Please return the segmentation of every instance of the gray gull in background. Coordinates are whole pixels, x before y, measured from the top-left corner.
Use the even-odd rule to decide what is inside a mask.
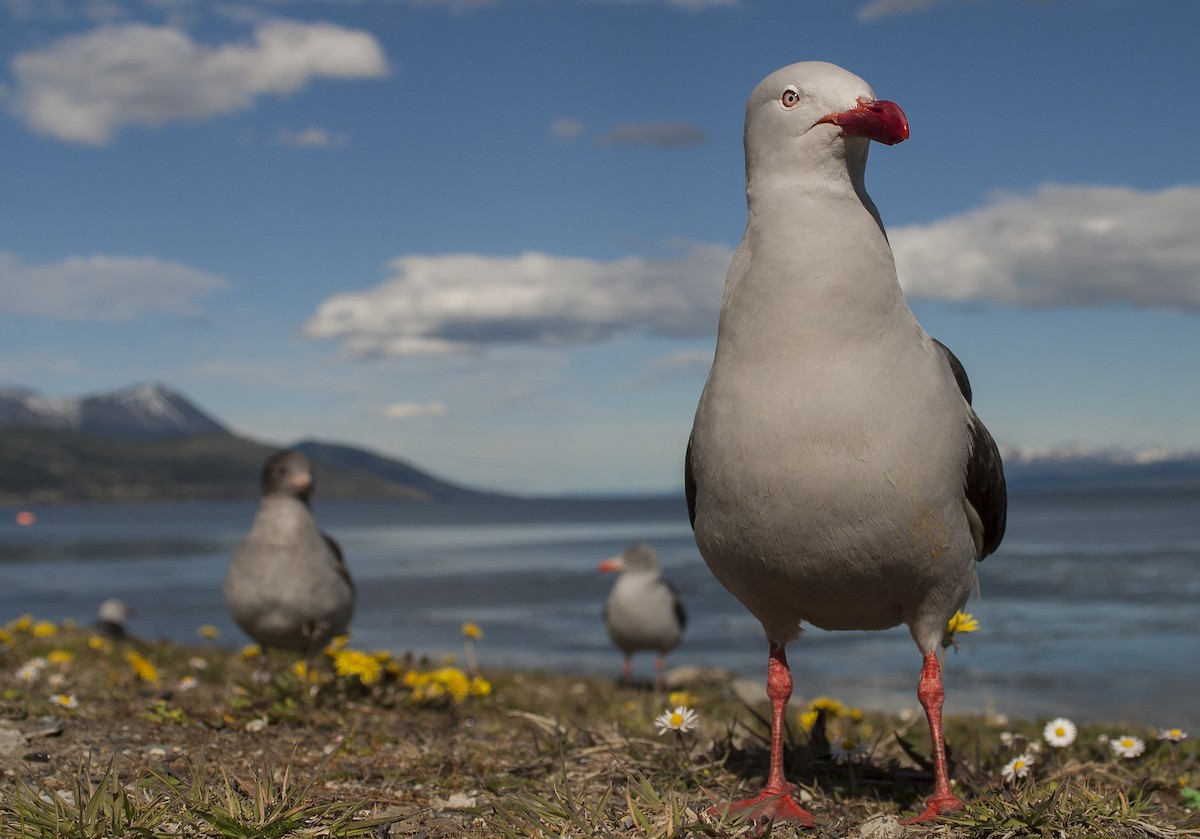
[[[829,630],[878,630],[906,623],[924,659],[916,693],[928,717],[935,770],[934,791],[916,822],[959,810],[963,802],[950,790],[941,720],[943,685],[937,651],[950,619],[977,587],[976,563],[998,548],[1006,523],[1006,491],[999,452],[971,406],[965,372],[951,353],[922,330],[904,299],[880,216],[864,188],[864,174],[870,140],[892,145],[909,137],[906,117],[895,103],[878,100],[864,80],[832,64],[806,61],[777,70],[754,88],[746,107],[745,135],[748,223],[727,275],[714,361],[697,410],[686,457],[685,484],[696,544],[712,573],[762,623],[769,646],[767,686],[772,706],[771,764],[763,792],[731,807],[761,824],[776,818],[813,825],[813,817],[795,803],[783,771],[783,720],[793,685],[784,646],[799,636],[801,621]]]
[[[134,613],[131,607],[119,599],[115,598],[108,598],[101,602],[98,608],[96,621],[94,627],[98,633],[114,639],[127,639],[128,633],[126,622]]]
[[[235,550],[224,580],[224,595],[229,611],[240,627],[260,645],[299,651],[311,656],[332,638],[346,632],[355,606],[355,589],[338,544],[319,530],[308,503],[315,483],[310,462],[302,453],[288,450],[272,455],[263,466],[261,502],[250,532]]]
[[[657,553],[644,543],[634,543],[621,554],[602,561],[597,568],[603,572],[620,572],[606,599],[604,609],[605,624],[611,641],[624,655],[622,678],[624,684],[631,684],[633,668],[632,655],[638,651],[654,651],[658,654],[656,660],[656,688],[662,690],[665,686],[665,655],[680,643],[686,623],[686,612],[673,586],[662,578]]]

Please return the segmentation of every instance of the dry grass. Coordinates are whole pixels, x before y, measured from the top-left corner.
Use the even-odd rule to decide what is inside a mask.
[[[482,682],[430,681],[437,667],[382,658],[380,678],[371,684],[326,670],[318,686],[300,679],[286,656],[273,657],[263,680],[260,662],[208,642],[189,647],[166,644],[96,644],[85,630],[57,627],[55,633],[16,621],[0,637],[0,837],[281,837],[285,836],[450,837],[684,837],[749,835],[747,826],[701,815],[707,808],[760,785],[767,761],[761,710],[740,705],[722,684],[693,685],[689,702],[701,714],[698,731],[658,736],[653,725],[667,698],[601,681],[549,674],[490,672],[490,694]],[[1087,727],[1068,749],[1042,751],[1029,780],[1002,784],[999,770],[1015,751],[1000,744],[1002,728],[1038,741],[1041,727],[971,718],[950,720],[954,778],[969,807],[943,824],[904,827],[896,820],[917,807],[930,782],[923,721],[841,714],[834,702],[810,733],[794,728],[787,770],[823,827],[811,831],[780,825],[769,836],[886,838],[906,837],[1200,837],[1199,754],[1194,740],[1175,745],[1147,738],[1147,754],[1120,761],[1095,739],[1104,729]],[[858,761],[837,762],[831,755],[844,736],[864,745]],[[37,656],[49,659],[42,668],[21,669]]]

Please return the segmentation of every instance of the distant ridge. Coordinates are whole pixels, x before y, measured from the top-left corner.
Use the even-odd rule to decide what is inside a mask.
[[[235,436],[224,424],[166,385],[151,383],[83,397],[49,399],[28,388],[0,386],[0,505],[60,503],[70,501],[140,501],[174,499],[225,499],[257,497],[260,467],[270,454],[284,447]],[[1009,487],[1015,491],[1200,490],[1200,451],[1174,451],[1156,447],[1131,450],[1075,446],[1038,450],[1007,447],[1002,450]],[[317,472],[319,498],[384,498],[420,502],[488,501],[517,498],[461,486],[430,474],[409,463],[349,445],[309,439],[292,445],[311,457]],[[573,498],[596,497],[577,493]]]
[[[126,501],[253,498],[258,495],[261,466],[268,456],[283,447],[241,438],[186,398],[163,384],[143,384],[111,392],[76,398],[52,399],[25,388],[0,386],[0,504],[44,504],[77,501]],[[408,463],[345,445],[310,440],[294,445],[311,457],[317,474],[317,491],[320,498],[385,498],[421,502],[500,499],[505,496],[471,489],[437,478]]]
[[[50,398],[26,388],[0,386],[0,426],[18,426],[70,430],[97,437],[138,440],[144,439],[179,438],[208,434],[230,434],[226,427],[178,393],[161,383],[143,383],[119,390],[80,397]]]

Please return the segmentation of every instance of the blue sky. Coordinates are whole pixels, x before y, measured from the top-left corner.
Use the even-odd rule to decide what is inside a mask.
[[[394,454],[460,483],[524,492],[664,490],[680,486],[682,454],[713,346],[722,279],[745,222],[741,138],[744,99],[760,78],[793,60],[827,59],[854,71],[909,114],[911,140],[872,152],[867,183],[889,229],[903,283],[921,321],[965,361],[975,386],[977,409],[1002,445],[1031,450],[1064,446],[1200,449],[1200,392],[1194,377],[1200,350],[1200,111],[1195,105],[1200,4],[1185,0],[253,0],[0,0],[0,381],[63,397],[162,380],[247,435],[277,443],[315,436]]]

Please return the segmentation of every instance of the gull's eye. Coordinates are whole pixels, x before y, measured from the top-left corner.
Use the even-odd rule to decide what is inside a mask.
[[[781,105],[786,109],[794,108],[798,103],[800,98],[797,91],[794,87],[790,86],[783,91],[780,99]]]

